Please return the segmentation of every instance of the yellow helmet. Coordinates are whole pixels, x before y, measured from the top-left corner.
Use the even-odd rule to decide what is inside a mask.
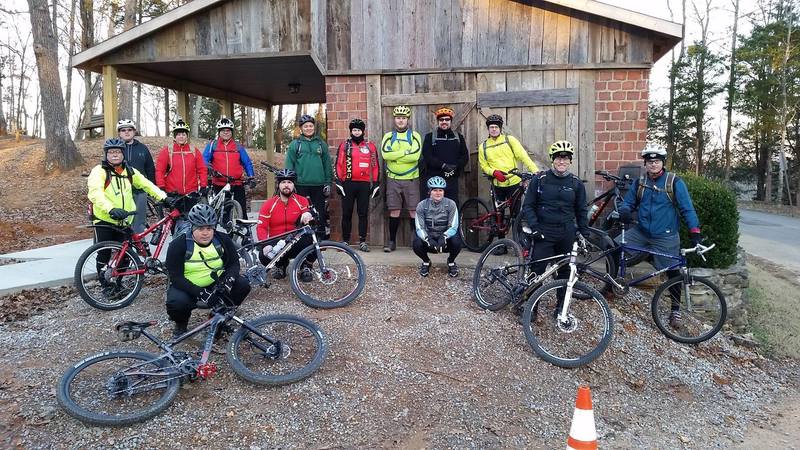
[[[574,154],[574,148],[571,142],[564,140],[554,142],[549,148],[548,153],[552,161],[558,155],[564,156],[565,153],[571,160]]]
[[[394,107],[393,112],[393,116],[396,117],[404,117],[409,118],[411,115],[411,109],[407,106],[402,105]]]

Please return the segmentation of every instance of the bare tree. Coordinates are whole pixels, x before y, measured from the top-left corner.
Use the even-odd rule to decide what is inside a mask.
[[[75,54],[75,17],[77,0],[71,0],[68,35],[68,54],[70,58]],[[69,117],[71,110],[72,71],[72,68],[68,66],[66,70],[67,74],[66,73],[65,102],[65,108],[68,119]]]
[[[736,86],[736,55],[737,33],[739,14],[739,0],[733,0],[734,12],[734,19],[732,28],[730,66],[729,81],[727,88],[728,92],[726,109],[727,111],[727,121],[725,134],[724,151],[724,163],[725,167],[724,174],[725,181],[729,181],[731,174],[731,153],[732,119],[735,97],[737,91]]]
[[[119,79],[119,118],[133,118],[133,82],[123,79]],[[127,31],[135,26],[137,13],[137,0],[125,0],[124,11],[124,18],[123,31]]]
[[[28,0],[34,45],[34,54],[36,58],[39,77],[39,87],[47,138],[45,142],[45,171],[52,171],[57,169],[69,170],[83,161],[69,133],[58,67],[57,41],[48,12],[47,0]]]
[[[82,139],[85,131],[80,128],[90,121],[93,112],[94,100],[96,97],[96,92],[93,86],[92,78],[92,72],[88,70],[81,71],[84,82],[84,100],[81,114],[75,135],[77,139]],[[79,0],[79,10],[81,22],[81,50],[86,50],[92,46],[94,42],[94,13],[92,0]]]
[[[704,164],[703,160],[706,143],[705,142],[705,116],[706,112],[703,103],[703,96],[698,94],[695,110],[695,118],[697,130],[695,137],[695,153],[696,157],[695,174],[699,176],[703,172]],[[692,5],[697,21],[701,28],[701,44],[703,48],[708,48],[708,40],[710,17],[712,13],[711,4],[712,0],[705,0],[705,7],[704,11],[700,11],[693,0]],[[706,51],[701,51],[699,55],[698,67],[697,74],[698,78],[697,83],[701,87],[706,85],[706,65],[707,67]]]
[[[787,31],[786,39],[784,43],[784,53],[782,61],[782,67],[780,79],[781,93],[781,139],[779,149],[779,161],[778,184],[776,195],[776,201],[779,205],[783,203],[783,195],[784,179],[786,182],[787,193],[789,193],[789,203],[791,206],[791,200],[789,182],[786,172],[787,167],[786,158],[786,143],[787,127],[788,123],[791,119],[789,111],[786,74],[792,44],[791,40],[793,28],[793,22],[794,12],[790,1],[789,9],[784,14],[788,16]],[[791,114],[792,117],[796,111],[793,106]]]
[[[667,126],[667,144],[668,156],[671,169],[676,146],[675,139],[674,118],[675,120],[675,88],[677,73],[676,65],[684,60],[685,52],[685,44],[686,0],[681,0],[682,16],[682,36],[679,55],[676,62],[674,58],[674,49],[672,52],[672,63],[670,73],[670,83]],[[670,11],[672,17],[672,10],[668,0],[667,5]]]
[[[0,136],[5,136],[7,133],[7,125],[3,108],[2,81],[5,77],[3,74],[6,68],[8,58],[5,56],[0,56]]]

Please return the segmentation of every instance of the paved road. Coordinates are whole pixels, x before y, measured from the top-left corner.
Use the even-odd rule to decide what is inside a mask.
[[[796,272],[800,272],[800,218],[789,217],[767,213],[740,209],[739,212],[740,216],[739,225],[740,236],[739,243],[750,254],[772,261]]]

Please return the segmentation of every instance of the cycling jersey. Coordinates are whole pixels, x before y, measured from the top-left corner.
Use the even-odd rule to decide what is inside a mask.
[[[252,162],[243,146],[242,146],[232,139],[226,143],[220,139],[216,139],[209,142],[204,148],[203,155],[206,165],[224,175],[237,179],[230,184],[235,185],[242,185],[241,177],[245,174],[250,177],[254,176],[254,172]],[[226,178],[216,176],[211,179],[213,184],[219,186],[224,186],[227,182]]]
[[[316,135],[311,138],[301,136],[293,140],[289,145],[286,152],[285,163],[285,168],[293,170],[297,173],[297,180],[295,184],[298,186],[320,186],[332,183],[332,166],[328,146],[319,136]]]
[[[419,178],[419,163],[421,156],[421,151],[422,147],[420,135],[409,128],[405,131],[394,131],[386,133],[383,137],[381,145],[381,154],[386,164],[387,177],[399,180],[410,180]]]
[[[305,212],[310,212],[309,201],[304,197],[293,192],[285,204],[279,195],[273,197],[264,202],[259,212],[259,221],[256,229],[256,233],[258,240],[264,240],[269,238],[292,230],[297,228],[300,216]]]
[[[513,136],[502,134],[495,138],[489,136],[478,148],[478,161],[481,171],[487,175],[492,176],[494,171],[497,170],[507,173],[511,170],[517,168],[517,163],[522,162],[529,171],[534,173],[539,171],[538,167],[532,160],[518,140]],[[506,187],[516,185],[520,183],[521,179],[515,176],[510,176],[503,182],[493,178],[492,183],[496,186]]]

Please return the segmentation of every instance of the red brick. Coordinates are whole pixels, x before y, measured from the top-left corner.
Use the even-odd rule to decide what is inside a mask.
[[[628,142],[624,142],[620,143],[620,150],[624,151],[631,150],[632,148],[632,143]]]
[[[596,160],[601,161],[609,160],[608,159],[609,152],[605,151],[597,151],[595,156]]]
[[[606,112],[601,112],[603,113],[597,113],[597,120],[600,121],[605,121],[610,119],[611,118],[611,114]]]
[[[607,103],[605,102],[597,102],[595,105],[596,112],[597,111],[606,111],[607,109]]]
[[[635,105],[636,110],[641,111],[647,111],[648,109],[648,102],[646,101],[638,101],[640,102],[636,102],[636,107]]]
[[[345,110],[351,112],[356,110],[356,106],[355,102],[348,101],[345,105]]]
[[[346,84],[345,87],[345,92],[355,92],[356,90],[356,86],[353,84]]]
[[[615,121],[610,121],[605,123],[605,126],[606,130],[611,131],[616,131],[620,129],[620,123]]]
[[[605,170],[614,170],[618,169],[620,165],[620,161],[605,161],[604,164]]]
[[[619,129],[623,131],[632,130],[634,125],[633,121],[622,121],[624,122],[619,122]]]
[[[614,151],[618,150],[619,146],[619,143],[613,142],[606,142],[604,146],[604,150],[609,151]],[[605,158],[608,159],[610,158]]]
[[[643,111],[638,113],[640,119],[647,120],[648,118],[648,113],[645,111]]]
[[[614,79],[617,80],[625,80],[627,77],[627,71],[626,71],[619,70],[614,72]]]
[[[620,109],[624,111],[628,111],[633,110],[635,106],[634,102],[627,101],[625,102],[620,102]]]
[[[624,133],[624,140],[629,141],[636,141],[638,137],[638,133],[634,132],[628,132]]]
[[[611,99],[611,94],[608,92],[598,92],[597,99],[602,101]]]
[[[346,109],[345,111],[340,111],[337,116],[338,119],[344,122],[345,121],[349,121],[349,114]]]
[[[595,145],[595,152],[599,152],[603,150],[604,146],[605,145],[601,142],[597,142],[596,140]]]
[[[605,109],[612,112],[621,110],[621,106],[619,102],[609,102],[605,104]]]
[[[639,132],[639,141],[641,141],[643,143],[647,141],[647,132]]]
[[[347,94],[347,100],[345,101],[349,102],[354,103],[358,101],[359,93],[355,92],[351,92]],[[347,85],[347,87],[353,86],[351,85]]]
[[[626,98],[626,92],[622,91],[614,91],[612,95],[613,100],[625,100]]]
[[[621,160],[622,158],[622,152],[616,151],[612,151],[614,152],[610,152],[608,160]]]
[[[614,133],[610,133],[610,135],[609,140],[614,141],[623,141],[625,138],[625,133],[619,132],[612,132]]]
[[[641,91],[640,92],[640,99],[643,100],[648,100],[649,98],[649,91],[645,90]]]
[[[647,130],[647,121],[645,120],[638,120],[634,122],[634,130]]]
[[[641,91],[646,90],[648,89],[648,85],[647,81],[637,81],[636,84],[636,89]]]
[[[600,142],[607,141],[609,140],[610,134],[607,132],[599,132],[601,133],[596,133],[596,140]]]
[[[595,84],[595,89],[598,91],[602,91],[607,89],[607,82],[605,81],[597,81]]]
[[[600,71],[598,75],[598,80],[602,81],[606,80],[610,80],[613,79],[613,73],[610,71]]]
[[[334,87],[334,92],[345,92],[345,86],[347,85],[341,84],[336,84]]]
[[[630,80],[640,80],[642,77],[642,72],[640,71],[633,71],[633,70],[628,72],[627,79]]]
[[[327,104],[327,112],[336,111],[338,107],[338,104],[334,102],[330,102],[328,103]]]
[[[626,96],[627,100],[639,100],[640,96],[641,93],[638,91],[628,91]]]
[[[603,122],[599,122],[599,121],[595,123],[595,131],[603,131],[607,128],[605,128],[605,123]]]
[[[624,81],[623,83],[622,81],[621,88],[624,90],[630,90],[635,89],[636,83],[633,81]]]
[[[359,95],[359,101],[367,102],[367,93],[365,92],[360,92]]]
[[[639,115],[640,114],[635,111],[629,111],[624,113],[625,116],[625,120],[637,120],[637,119]]]
[[[625,118],[626,113],[619,111],[611,113],[611,120],[613,120],[617,121],[625,119],[626,117]]]
[[[613,91],[619,90],[621,87],[621,82],[617,81],[612,81],[607,83],[607,89]]]

